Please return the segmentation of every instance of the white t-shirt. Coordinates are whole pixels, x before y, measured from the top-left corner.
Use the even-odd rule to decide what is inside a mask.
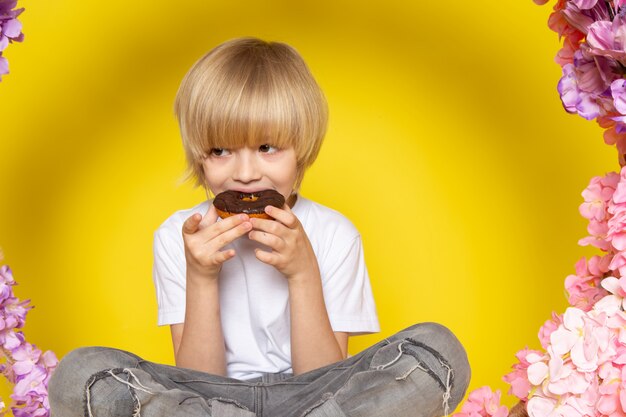
[[[227,373],[230,378],[249,379],[268,372],[275,373],[291,372],[289,299],[287,279],[273,267],[258,260],[253,253],[255,248],[270,249],[244,236],[223,248],[235,248],[236,256],[223,264],[219,279],[221,321],[226,348]],[[298,195],[296,203],[292,209],[306,232],[317,258],[321,275],[325,303],[333,330],[355,334],[379,332],[379,325],[359,233],[349,220],[339,213]],[[185,322],[185,309],[186,265],[182,235],[182,224],[194,213],[206,214],[210,201],[206,201],[190,209],[176,212],[165,221],[155,233],[153,274],[158,304],[158,326]]]

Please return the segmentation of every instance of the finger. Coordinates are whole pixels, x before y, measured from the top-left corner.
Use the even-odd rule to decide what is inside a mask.
[[[255,255],[257,259],[264,263],[274,266],[276,265],[278,261],[278,257],[274,254],[269,252],[258,249],[255,250]]]
[[[253,228],[250,222],[243,222],[235,227],[227,230],[211,239],[207,241],[214,245],[214,249],[218,250],[227,245],[248,232]]]
[[[191,216],[187,218],[183,224],[182,231],[185,234],[192,234],[196,232],[199,228],[199,224],[202,219],[202,216],[198,213],[196,213]]]
[[[262,231],[276,235],[281,235],[286,230],[286,226],[281,223],[277,221],[264,219],[260,218],[251,218],[250,221],[252,225],[254,230],[258,230]]]
[[[206,241],[210,241],[223,233],[236,227],[245,222],[249,222],[249,217],[245,214],[238,214],[240,215],[231,216],[224,219],[220,221],[214,223],[208,227],[202,230],[202,235]]]
[[[229,250],[223,251],[219,251],[214,254],[214,260],[217,264],[221,264],[234,257],[236,252],[232,249]]]
[[[218,217],[217,212],[214,205],[210,204],[208,209],[204,216],[203,217],[200,223],[200,228],[204,228],[216,223]]]
[[[299,222],[296,216],[291,211],[288,206],[284,205],[282,209],[272,206],[267,206],[264,211],[269,215],[289,228],[295,228]],[[288,210],[290,211],[286,211],[285,208]]]
[[[269,247],[275,251],[279,251],[285,247],[285,241],[281,238],[275,235],[268,233],[260,231],[252,230],[248,235],[250,239],[256,241],[265,245]]]

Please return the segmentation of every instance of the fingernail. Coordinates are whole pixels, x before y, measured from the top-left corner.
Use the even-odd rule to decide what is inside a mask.
[[[246,221],[245,220],[247,219],[247,215],[245,214],[240,214],[239,216],[240,220]]]

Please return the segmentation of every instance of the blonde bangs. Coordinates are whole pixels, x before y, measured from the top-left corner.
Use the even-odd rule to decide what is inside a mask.
[[[299,176],[298,187],[305,169],[313,163],[318,154],[326,130],[327,108],[324,96],[302,59],[293,48],[281,43],[269,43],[252,38],[243,38],[228,42],[219,46],[199,60],[186,75],[181,84],[175,102],[175,112],[178,118],[188,163],[188,177],[195,178],[197,184],[203,184],[202,160],[212,148],[224,148],[257,147],[266,143],[281,148],[294,148],[298,162]]]

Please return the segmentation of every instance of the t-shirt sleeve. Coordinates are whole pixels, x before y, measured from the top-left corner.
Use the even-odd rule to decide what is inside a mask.
[[[182,241],[182,234],[171,225],[163,225],[154,233],[154,253],[153,276],[156,292],[158,307],[158,326],[184,322],[185,310],[185,290],[186,286],[184,249]]]
[[[334,331],[348,332],[353,335],[378,332],[380,329],[368,273],[365,263],[361,237],[358,235],[340,247],[332,250],[329,259],[328,266],[321,266],[324,297],[331,325]]]

